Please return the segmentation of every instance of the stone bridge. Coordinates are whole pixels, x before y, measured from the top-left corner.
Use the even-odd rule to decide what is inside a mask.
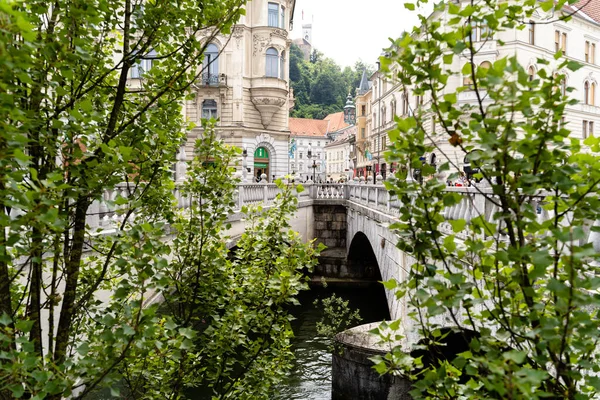
[[[401,237],[388,227],[399,218],[400,202],[385,189],[384,185],[360,182],[347,184],[305,184],[306,190],[298,195],[298,210],[290,221],[292,228],[307,241],[315,238],[329,247],[321,255],[314,279],[318,280],[322,275],[329,280],[356,281],[384,281],[394,278],[399,281],[404,281],[411,265],[414,261],[411,256],[399,250],[396,246]],[[361,335],[354,335],[354,339],[344,343],[344,356],[334,355],[333,368],[333,398],[388,398],[405,399],[406,383],[385,381],[372,370],[369,357],[382,351],[363,334],[360,344],[351,342]],[[463,198],[460,203],[445,210],[446,221],[461,219],[468,221],[480,215],[491,223],[497,210],[493,202],[487,199],[492,196],[490,187],[450,187],[446,190],[462,193]],[[262,203],[266,208],[272,205],[278,192],[277,185],[266,183],[240,184],[237,189],[237,210],[241,210],[244,205]],[[386,296],[391,319],[402,319],[407,343],[416,343],[416,337],[408,322],[406,304],[397,299],[394,293],[386,290]],[[89,221],[90,225],[109,231],[119,220],[118,214],[97,202],[94,206]],[[238,211],[230,216],[231,227],[229,234],[232,238],[230,247],[234,246],[236,241],[245,230],[243,214]],[[587,226],[584,241],[593,243],[595,250],[600,252],[600,232],[594,232]],[[553,217],[539,205],[544,198],[534,198],[532,205],[540,221]],[[117,187],[105,195],[106,200],[112,199],[127,188]],[[181,208],[188,207],[188,200],[176,193]],[[450,222],[442,224],[442,230],[452,233]],[[366,332],[371,326],[355,328]],[[600,220],[592,225],[599,226]]]

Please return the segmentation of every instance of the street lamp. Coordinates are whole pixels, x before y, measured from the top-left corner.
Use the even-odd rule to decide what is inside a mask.
[[[310,144],[308,147],[307,156],[308,161],[309,159],[309,165],[312,158],[312,148]],[[310,176],[307,182],[308,183],[312,183]],[[310,164],[309,167],[310,168],[311,168]],[[313,172],[314,174],[314,169]]]
[[[242,168],[243,182],[246,183],[247,181],[247,175],[248,171],[247,164],[247,155],[248,155],[246,147],[244,145],[242,155],[243,158],[242,161]]]

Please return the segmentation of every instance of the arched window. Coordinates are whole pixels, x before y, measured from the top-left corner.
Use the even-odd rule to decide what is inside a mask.
[[[591,105],[595,105],[595,94],[596,84],[594,83],[591,84],[590,93],[590,100],[589,104]]]
[[[584,84],[584,104],[591,104],[589,103],[590,97],[590,86],[588,81],[587,80]]]
[[[213,99],[207,99],[203,101],[202,106],[202,118],[207,119],[215,118],[216,119],[218,117],[217,112],[217,104],[215,100]]]
[[[396,114],[396,101],[394,98],[391,103],[391,121],[393,121]]]
[[[280,79],[285,79],[284,73],[285,69],[285,51],[282,51],[280,59],[280,69],[279,73]]]
[[[205,51],[204,66],[204,71],[202,75],[202,83],[205,85],[218,84],[218,75],[219,71],[218,62],[219,48],[214,44],[212,43],[207,46]]]
[[[535,77],[535,68],[533,66],[529,66],[528,71],[529,81],[533,81],[533,80]]]
[[[276,49],[271,47],[267,49],[266,54],[266,77],[273,77],[278,78],[278,73],[279,55]]]
[[[407,93],[404,93],[402,97],[402,115],[407,115],[409,111],[409,106],[408,97]]]
[[[493,67],[492,66],[491,62],[487,61],[483,61],[479,66],[479,68],[485,69],[489,69]]]

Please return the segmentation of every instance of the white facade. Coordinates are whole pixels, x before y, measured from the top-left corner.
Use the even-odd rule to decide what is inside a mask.
[[[357,131],[357,126],[352,126],[346,129],[336,140],[328,144],[325,148],[326,152],[327,170],[327,180],[336,182],[340,180],[349,180],[353,178],[354,173],[352,155],[352,147],[350,138],[355,136]]]
[[[289,173],[293,174],[295,178],[302,182],[306,181],[309,179],[319,181],[325,181],[326,162],[325,157],[325,146],[329,141],[328,136],[314,136],[316,135],[306,136],[298,135],[294,137],[296,144],[296,150],[290,155],[289,162]],[[308,158],[308,153],[309,147],[311,150],[311,159]],[[317,168],[312,168],[314,164]]]
[[[288,123],[289,109],[292,103],[288,80],[290,40],[288,36],[292,23],[295,0],[250,0],[246,7],[246,13],[232,29],[232,36],[219,36],[212,41],[218,51],[211,66],[207,66],[209,57],[205,55],[203,74],[192,90],[195,98],[185,103],[184,112],[186,118],[197,125],[189,136],[185,151],[187,160],[191,158],[195,140],[202,133],[200,117],[216,116],[220,119],[217,125],[220,136],[228,143],[248,150],[246,159],[248,182],[263,172],[267,175],[268,181],[285,176],[288,172],[289,132]],[[253,159],[255,152],[268,155],[258,160]],[[241,158],[237,170],[242,171]]]
[[[521,30],[517,29],[496,33],[494,37],[483,42],[478,31],[475,35],[479,51],[475,56],[474,63],[478,66],[485,62],[492,63],[499,59],[516,55],[519,62],[526,70],[537,74],[540,68],[544,68],[550,73],[554,72],[557,66],[562,60],[556,61],[554,57],[557,47],[562,48],[566,58],[584,64],[583,68],[576,71],[560,71],[567,75],[566,84],[575,90],[567,94],[578,102],[574,105],[567,106],[564,122],[574,138],[583,139],[600,128],[600,92],[598,88],[600,81],[600,61],[598,51],[600,44],[600,24],[582,13],[576,13],[569,22],[557,21],[560,13],[556,11],[545,14],[540,9],[530,19],[537,23]],[[386,147],[387,132],[394,127],[393,115],[406,116],[420,108],[426,111],[430,100],[430,94],[426,94],[421,101],[412,93],[404,94],[401,85],[393,83],[382,77],[378,72],[371,77],[372,91],[370,122],[367,148],[373,156],[373,169],[385,168],[383,157],[378,157]],[[453,63],[444,67],[454,73],[449,79],[444,93],[438,93],[439,97],[446,93],[456,93],[458,88],[464,86],[461,70],[469,61],[469,54],[465,53],[453,56]],[[447,136],[437,135],[440,153],[452,154],[457,164],[462,166],[464,154],[458,154],[456,148],[449,145]],[[466,90],[457,94],[459,103],[476,103],[476,91]],[[432,132],[436,129],[432,118],[427,118],[424,122],[425,131]],[[450,16],[435,12],[431,17],[445,22]],[[549,64],[545,66],[539,65],[538,59],[546,60]],[[585,96],[587,86],[587,99]]]

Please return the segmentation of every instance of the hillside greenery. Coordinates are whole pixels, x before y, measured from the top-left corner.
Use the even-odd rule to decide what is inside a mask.
[[[290,65],[289,76],[296,100],[295,105],[290,115],[293,117],[322,119],[329,114],[342,111],[348,94],[355,95],[355,90],[359,85],[364,69],[366,68],[368,76],[373,73],[374,67],[360,60],[355,63],[354,67],[347,67],[343,69],[333,60],[327,57],[321,52],[314,49],[308,61],[304,60],[302,50],[293,43],[290,54]]]

